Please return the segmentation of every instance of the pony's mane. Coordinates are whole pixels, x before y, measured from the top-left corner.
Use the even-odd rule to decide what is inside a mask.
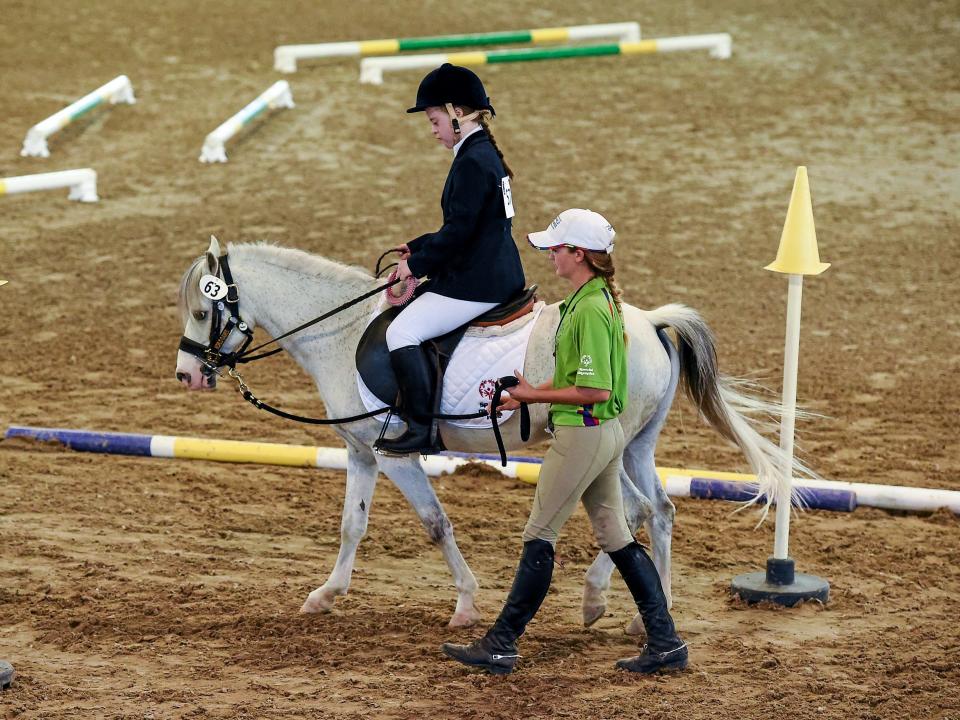
[[[338,283],[342,284],[346,281],[359,287],[367,285],[372,278],[371,274],[362,268],[345,264],[293,248],[287,248],[263,242],[251,243],[227,244],[228,257],[237,258],[252,257],[261,262],[276,266],[295,273],[320,278],[336,278]],[[199,289],[200,278],[209,271],[206,262],[206,253],[194,260],[183,276],[179,287],[177,303],[182,322],[186,322],[190,309],[200,306],[203,298]]]
[[[284,247],[264,242],[256,243],[232,243],[227,246],[229,255],[239,257],[254,256],[259,260],[300,274],[321,277],[337,277],[341,282],[345,274],[350,280],[369,281],[372,276],[364,268],[348,265],[297,249]]]

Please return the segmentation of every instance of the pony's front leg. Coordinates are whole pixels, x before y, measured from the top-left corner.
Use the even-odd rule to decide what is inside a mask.
[[[413,455],[400,458],[381,456],[379,460],[380,468],[392,481],[416,511],[432,543],[439,547],[452,574],[458,595],[455,611],[449,623],[449,627],[469,627],[479,622],[482,617],[474,602],[478,586],[477,582],[461,553],[454,538],[452,526],[417,457]]]
[[[341,525],[341,543],[335,566],[326,582],[310,593],[300,609],[304,613],[329,612],[333,607],[336,597],[347,593],[355,560],[357,547],[366,532],[370,508],[378,475],[376,459],[372,451],[365,447],[356,447],[348,441],[348,462],[345,494]]]
[[[590,627],[606,613],[606,592],[610,586],[611,576],[615,566],[606,552],[600,552],[586,572],[582,606],[584,627]],[[652,512],[652,506],[648,499],[640,494],[622,468],[620,478],[626,520],[629,528],[633,534]]]

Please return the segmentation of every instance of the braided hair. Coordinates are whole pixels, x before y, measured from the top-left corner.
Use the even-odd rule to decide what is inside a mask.
[[[585,262],[597,276],[602,277],[609,290],[621,320],[623,323],[622,304],[622,291],[615,278],[615,270],[612,255],[601,251],[595,251],[583,250]],[[630,343],[624,323],[623,330],[623,336],[625,345]]]
[[[603,278],[614,300],[615,305],[622,316],[622,292],[615,278],[615,270],[612,255],[605,252],[584,250],[584,257],[587,264],[596,275]]]
[[[486,133],[488,137],[503,165],[504,169],[511,180],[514,178],[514,174],[504,157],[503,153],[499,147],[489,124],[493,114],[488,110],[475,111],[469,108],[463,107],[462,108],[466,117],[475,114],[479,124]]]

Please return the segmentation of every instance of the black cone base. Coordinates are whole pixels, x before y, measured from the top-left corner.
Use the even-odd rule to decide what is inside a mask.
[[[750,573],[736,576],[731,583],[731,592],[750,604],[766,601],[789,607],[807,600],[816,600],[826,605],[829,595],[829,583],[821,577],[794,572],[794,562],[791,558],[777,559],[770,557],[767,562],[767,573]]]
[[[16,673],[13,667],[9,662],[0,659],[0,690],[6,689],[11,685]]]

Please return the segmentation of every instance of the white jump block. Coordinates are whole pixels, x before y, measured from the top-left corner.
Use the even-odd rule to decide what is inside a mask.
[[[48,157],[49,153],[47,138],[89,111],[105,102],[132,104],[136,102],[130,80],[127,76],[121,75],[30,128],[27,133],[20,156]]]
[[[0,179],[0,195],[21,193],[62,188],[69,188],[68,199],[83,202],[96,202],[100,199],[97,194],[97,174],[93,169],[83,168],[54,172],[12,177]]]
[[[294,108],[294,104],[289,84],[284,79],[275,83],[245,107],[210,133],[205,139],[199,159],[202,163],[227,162],[225,143],[247,124],[266,110],[274,108]]]

